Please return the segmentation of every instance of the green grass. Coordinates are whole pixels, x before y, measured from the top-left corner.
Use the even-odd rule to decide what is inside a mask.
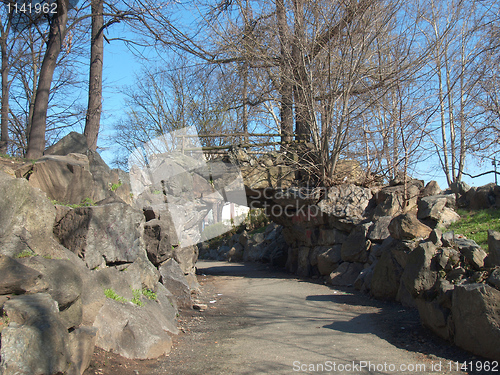
[[[488,250],[487,239],[488,241],[488,236],[487,231],[490,230],[500,231],[500,210],[491,208],[486,210],[471,211],[460,209],[456,211],[462,218],[457,222],[452,224],[448,229],[453,231],[457,234],[461,234],[468,238],[473,240],[480,245],[483,249]]]
[[[121,302],[127,302],[129,301],[125,298],[119,295],[112,289],[105,289],[104,292],[105,296],[108,298]]]
[[[23,258],[36,256],[36,254],[30,250],[26,249],[21,252],[15,255],[15,258]]]
[[[110,189],[110,190],[114,192],[115,191],[121,186],[122,186],[123,183],[120,179],[119,182],[115,184],[111,184]]]
[[[80,204],[69,204],[64,202],[60,202],[56,200],[51,200],[52,204],[57,205],[66,206],[72,208],[87,207],[94,206],[95,204],[95,202],[90,198],[84,198]]]
[[[130,301],[123,297],[119,295],[112,289],[104,289],[104,293],[107,298],[113,299],[120,302],[131,302],[138,306],[144,306],[144,303],[140,299],[142,295],[146,296],[149,300],[156,300],[158,296],[154,292],[148,289],[144,288],[145,289],[132,289],[133,297]]]

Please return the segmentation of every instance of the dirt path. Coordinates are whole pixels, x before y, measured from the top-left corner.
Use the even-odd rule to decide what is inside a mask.
[[[127,361],[104,352],[98,352],[86,374],[138,374],[142,375],[191,374],[279,374],[312,373],[395,374],[405,372],[415,374],[458,374],[448,368],[456,363],[478,359],[436,338],[420,326],[417,312],[403,309],[400,305],[375,301],[350,289],[334,289],[317,283],[303,281],[282,273],[270,272],[265,266],[252,264],[248,265],[200,261],[198,265],[202,290],[198,298],[209,306],[204,312],[190,311],[182,314],[180,323],[184,331],[175,341],[174,349],[169,356],[153,361]]]

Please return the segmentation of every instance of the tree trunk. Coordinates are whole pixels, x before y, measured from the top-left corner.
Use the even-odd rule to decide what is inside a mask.
[[[280,45],[281,49],[280,64],[280,80],[279,84],[280,106],[280,125],[282,137],[281,136],[281,141],[288,142],[292,140],[293,128],[293,86],[291,80],[292,75],[291,62],[291,57],[289,51],[290,41],[286,16],[286,12],[284,0],[276,0],[276,14]]]
[[[89,80],[89,93],[88,108],[86,118],[86,123],[84,133],[86,137],[89,149],[95,151],[97,147],[97,141],[100,125],[100,121],[102,109],[102,81],[103,59],[103,0],[92,0],[91,9],[92,7],[92,29],[91,52]]]
[[[295,109],[295,123],[296,139],[310,141],[309,113],[307,92],[308,84],[307,73],[305,63],[305,47],[306,41],[304,11],[304,0],[294,0],[294,38],[292,48],[293,74],[295,80],[294,85]]]
[[[9,84],[8,79],[9,69],[7,47],[7,42],[8,28],[7,31],[2,33],[0,40],[1,56],[2,61],[1,64],[1,83],[2,87],[1,108],[1,129],[0,152],[6,155],[9,141],[8,125],[9,121]]]
[[[66,34],[66,26],[68,18],[68,0],[57,0],[57,13],[50,26],[49,37],[47,48],[41,67],[33,114],[33,119],[29,135],[28,146],[26,157],[29,159],[37,159],[42,156],[45,146],[46,121],[50,90],[53,76],[59,54],[62,48],[62,44]]]

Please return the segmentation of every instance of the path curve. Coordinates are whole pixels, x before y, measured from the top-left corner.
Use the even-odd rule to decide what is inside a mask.
[[[463,374],[467,372],[449,371],[456,367],[455,361],[476,360],[472,356],[436,338],[420,326],[417,313],[406,309],[395,303],[376,301],[352,289],[336,289],[317,283],[297,279],[287,274],[272,272],[263,265],[253,264],[240,264],[210,261],[199,261],[197,265],[203,290],[199,298],[209,307],[204,312],[194,312],[194,319],[199,321],[181,341],[167,360],[162,362],[155,370],[155,374],[324,374],[401,374]]]

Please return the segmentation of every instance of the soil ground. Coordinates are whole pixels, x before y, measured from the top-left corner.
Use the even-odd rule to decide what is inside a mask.
[[[384,374],[401,372],[388,370],[387,365],[402,366],[425,366],[426,371],[407,371],[414,374],[488,374],[470,370],[454,371],[457,363],[485,361],[443,341],[421,326],[417,312],[395,303],[377,301],[350,288],[331,288],[312,280],[302,280],[259,264],[240,264],[203,261],[198,264],[200,291],[196,298],[209,307],[203,311],[191,310],[181,311],[178,324],[182,332],[173,339],[174,343],[170,355],[153,360],[127,360],[120,356],[96,349],[91,364],[84,374],[95,375],[242,374],[342,373],[348,372],[322,370],[317,366],[335,363],[343,366],[364,361],[378,367],[372,371],[365,369],[348,373]]]

